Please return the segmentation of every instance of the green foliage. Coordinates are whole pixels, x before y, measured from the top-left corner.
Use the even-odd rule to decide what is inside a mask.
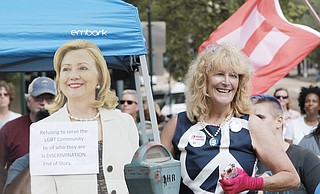
[[[8,82],[15,83],[19,83],[19,82],[21,75],[20,73],[0,73],[0,80],[4,80]]]
[[[309,9],[306,5],[304,0],[293,0],[295,1],[289,0],[281,0],[280,3],[285,16],[286,17],[288,21],[298,24],[300,24],[308,26],[318,31],[320,31],[320,25],[314,17]],[[320,64],[320,48],[318,47],[309,54],[307,58],[314,62],[312,63],[316,63]],[[318,11],[318,17],[319,15],[320,5],[320,1],[318,0],[308,0],[308,1],[311,5],[313,7],[314,11]]]
[[[209,35],[222,23],[234,13],[246,0],[160,0],[128,0],[126,1],[138,7],[140,17],[141,21],[148,21],[148,7],[151,9],[151,21],[162,21],[166,22],[166,50],[165,57],[167,58],[165,67],[177,81],[182,79],[186,73],[191,60],[194,59],[197,54],[198,49],[202,42],[208,39]],[[310,12],[302,0],[280,0],[282,9],[288,21],[296,23],[300,22],[305,25],[308,25],[315,28],[315,20],[310,17]],[[312,54],[314,60],[320,61],[317,57],[319,58],[320,55],[318,50],[317,54]],[[309,0],[310,3],[314,3],[319,0]],[[313,26],[310,22],[309,19],[313,20]],[[318,4],[314,7],[320,9]]]
[[[202,42],[206,40],[214,29],[229,17],[238,7],[243,2],[234,0],[233,1],[217,0],[213,1],[203,0],[190,0],[186,1],[180,0],[173,1],[169,0],[163,0],[159,1],[154,1],[152,5],[156,9],[161,11],[154,20],[158,20],[165,21],[167,25],[167,50],[166,57],[168,58],[168,62],[165,66],[171,73],[175,79],[183,79],[188,69],[188,65],[195,56],[197,55],[198,49]]]

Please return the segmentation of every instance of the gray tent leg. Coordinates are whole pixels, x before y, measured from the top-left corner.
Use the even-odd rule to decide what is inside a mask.
[[[143,102],[141,94],[142,94],[141,89],[141,85],[139,77],[140,77],[139,73],[140,72],[136,71],[134,73],[135,84],[136,86],[137,98],[139,110],[140,125],[142,133],[142,140],[143,144],[147,142],[146,128],[145,121],[144,110],[143,106]]]
[[[159,132],[156,117],[154,105],[153,95],[152,94],[150,82],[150,77],[148,72],[146,59],[145,55],[141,55],[139,56],[141,65],[140,68],[143,78],[144,81],[145,91],[147,99],[148,108],[150,115],[152,128],[154,140],[156,142],[161,143],[160,140]],[[134,76],[136,81],[138,78],[139,82],[137,86],[137,80],[136,82],[136,87],[139,88],[141,87],[140,81],[138,76]],[[145,138],[146,138],[146,133],[145,124],[143,129],[144,131]],[[139,114],[142,112],[143,115],[143,108],[142,106],[142,111],[140,111],[141,110],[139,106]],[[141,94],[141,89],[139,93],[138,90],[138,97],[140,93]],[[144,144],[146,142],[144,138],[143,141]],[[140,96],[141,99],[141,95]]]

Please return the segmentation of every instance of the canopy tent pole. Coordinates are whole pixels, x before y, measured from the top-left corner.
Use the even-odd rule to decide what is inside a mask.
[[[143,102],[141,94],[141,86],[139,77],[139,73],[140,72],[136,71],[134,73],[135,84],[136,88],[138,105],[139,110],[140,126],[138,127],[141,127],[142,135],[143,139],[143,143],[146,143],[147,141],[146,129],[145,120],[144,110],[143,106]]]
[[[21,94],[21,107],[22,111],[21,109],[22,114],[27,114],[28,112],[28,111],[26,103],[26,98],[25,94],[27,93],[25,86],[26,81],[25,77],[25,73],[23,72],[22,71],[20,78]]]
[[[308,0],[304,0],[305,3],[312,14],[315,19],[318,23],[320,26],[320,18],[319,17],[311,5]]]
[[[156,118],[154,103],[154,101],[152,95],[150,80],[150,77],[148,72],[146,59],[145,55],[140,55],[139,57],[141,65],[140,67],[144,82],[145,86],[145,92],[146,94],[148,107],[151,120],[152,129],[153,133],[154,141],[160,143],[160,139],[157,121]],[[140,84],[139,85],[140,87]]]

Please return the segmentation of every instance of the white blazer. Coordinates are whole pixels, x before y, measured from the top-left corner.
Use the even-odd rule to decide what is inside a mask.
[[[108,193],[127,194],[128,190],[125,182],[124,173],[124,165],[130,163],[135,152],[139,146],[138,132],[133,118],[128,114],[113,110],[103,108],[99,108],[100,115],[103,133],[103,169],[108,191]],[[97,174],[90,174],[86,175],[66,175],[44,176],[31,176],[31,188],[32,194],[97,194]],[[71,122],[67,111],[66,104],[63,107],[53,114],[38,122]]]

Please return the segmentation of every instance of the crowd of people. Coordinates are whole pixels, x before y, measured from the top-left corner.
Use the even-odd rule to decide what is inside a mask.
[[[155,103],[154,108],[161,142],[181,164],[181,173],[180,194],[221,193],[277,193],[288,194],[315,193],[320,181],[320,125],[319,121],[320,101],[320,90],[319,86],[302,87],[298,99],[300,111],[291,109],[289,91],[285,88],[277,88],[272,95],[263,94],[250,97],[250,81],[254,71],[248,57],[233,44],[222,44],[220,45],[210,45],[192,61],[185,79],[186,89],[185,93],[187,110],[176,115],[169,120],[161,113],[159,105]],[[111,80],[106,62],[99,47],[90,41],[82,40],[72,40],[60,46],[54,56],[55,78],[37,77],[29,85],[25,99],[29,112],[24,115],[11,111],[10,105],[15,96],[13,84],[0,80],[0,194],[31,194],[95,193],[99,194],[112,193],[128,193],[124,175],[124,165],[130,163],[135,152],[142,144],[141,125],[146,125],[147,135],[152,134],[149,109],[145,101],[142,106],[146,122],[142,123],[139,118],[138,93],[133,89],[123,90],[119,99],[111,88]],[[39,175],[30,172],[30,157],[36,157],[33,149],[29,150],[30,144],[36,144],[35,138],[30,138],[30,127],[42,124],[50,125],[54,122],[63,122],[82,125],[81,123],[96,123],[97,136],[93,139],[97,144],[97,156],[96,171],[85,172],[79,167],[79,172],[71,174],[65,173],[55,174],[51,173]],[[231,175],[229,171],[230,163],[233,170]],[[148,141],[153,141],[152,136],[148,136]]]
[[[52,78],[46,77],[38,77],[32,81],[28,87],[28,92],[25,96],[26,103],[29,111],[28,113],[17,118],[7,122],[0,130],[0,187],[1,191],[4,190],[4,186],[7,180],[10,176],[8,173],[11,165],[19,158],[29,153],[30,131],[30,125],[36,121],[36,117],[37,113],[40,109],[45,108],[45,104],[52,104],[57,94],[56,85]]]

